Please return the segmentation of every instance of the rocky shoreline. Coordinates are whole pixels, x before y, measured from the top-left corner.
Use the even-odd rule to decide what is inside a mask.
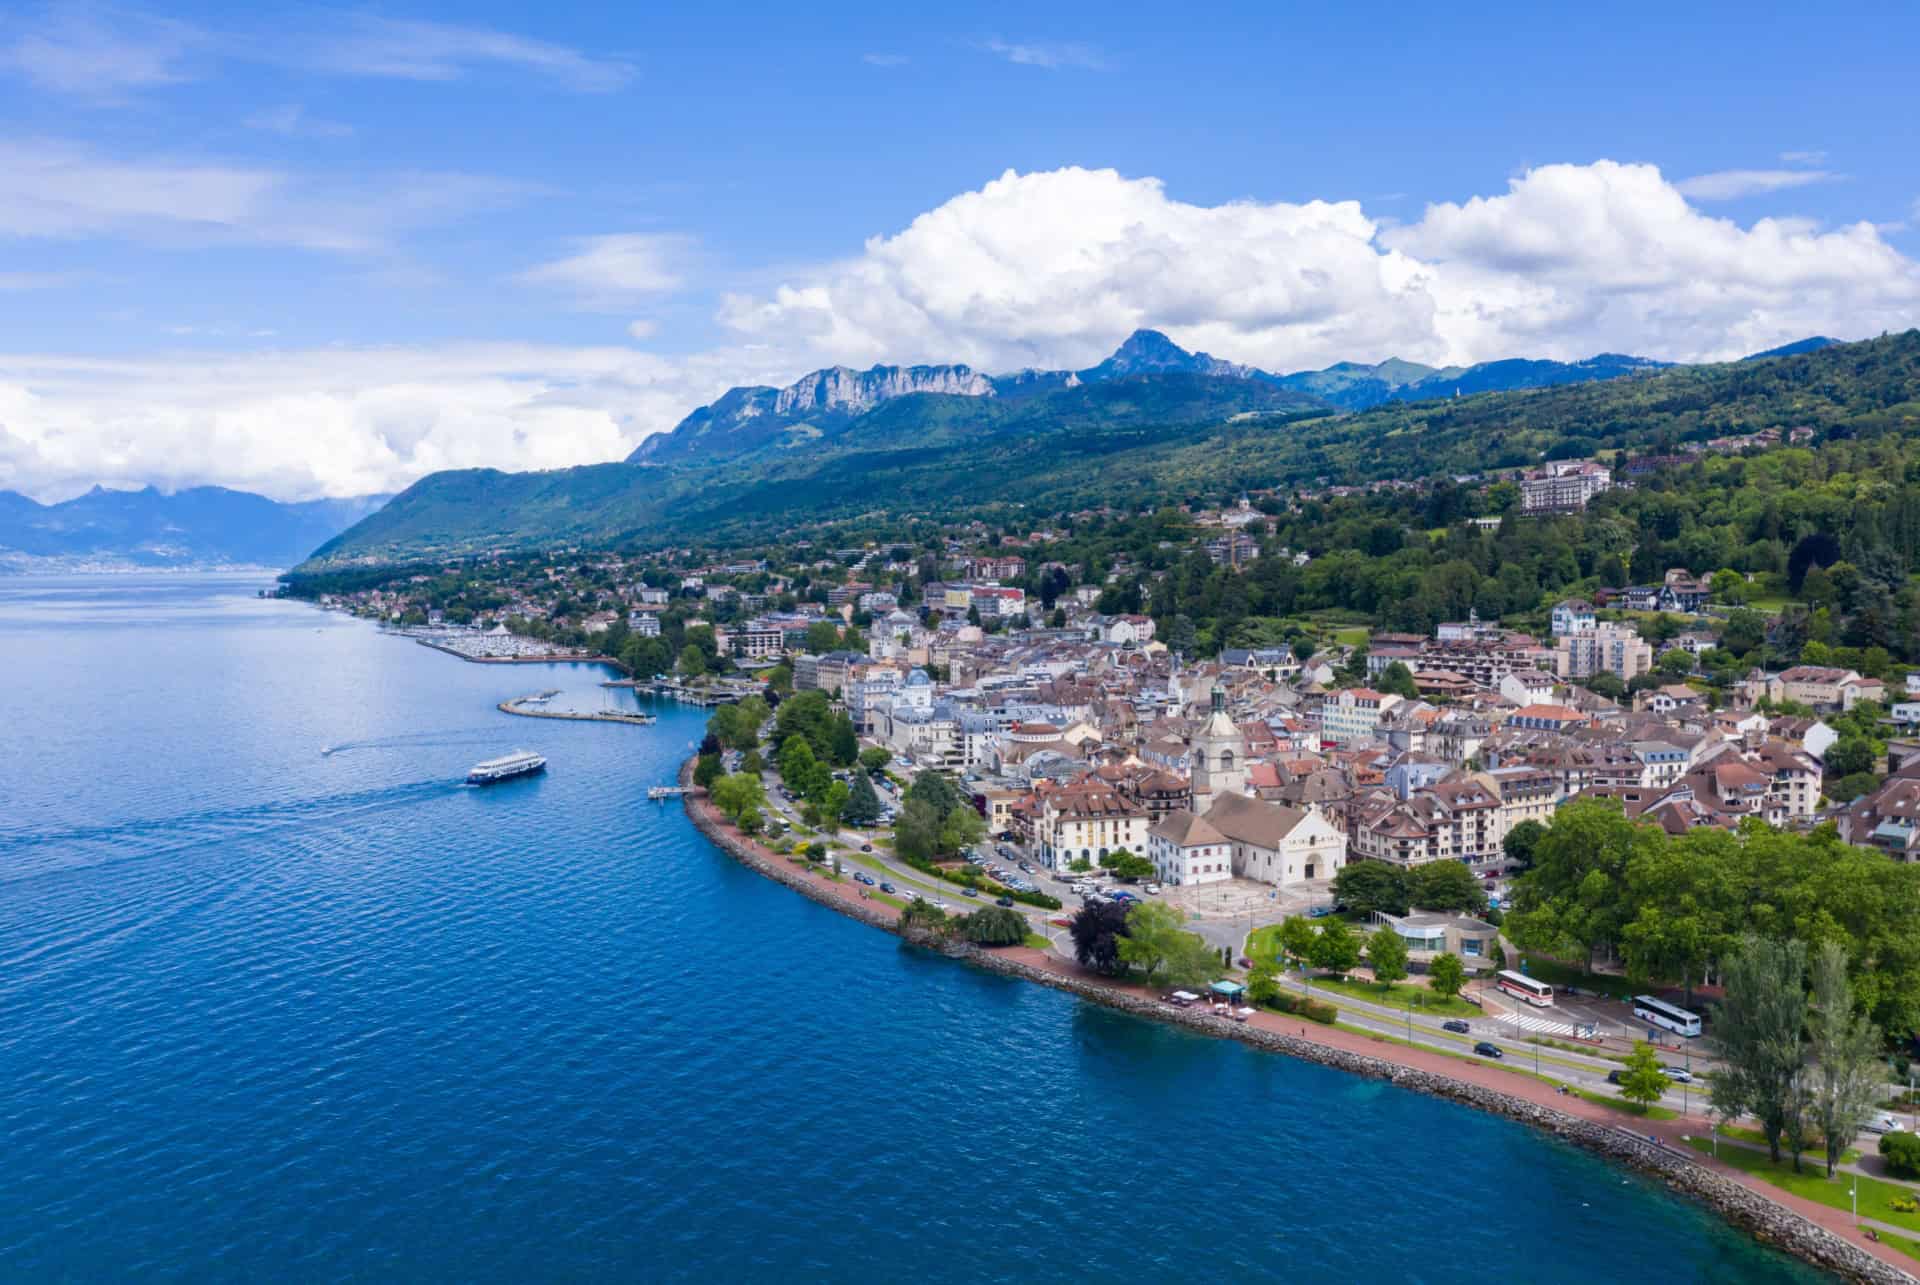
[[[1920,1279],[1850,1244],[1801,1215],[1705,1167],[1689,1156],[1619,1127],[1579,1118],[1477,1085],[1390,1061],[1223,1019],[1197,1009],[1178,1009],[1093,980],[1060,975],[970,944],[937,942],[903,930],[878,904],[846,901],[806,870],[770,856],[725,825],[698,791],[683,796],[688,815],[704,835],[735,860],[844,915],[986,970],[1031,981],[1119,1011],[1375,1079],[1505,1117],[1552,1134],[1589,1151],[1659,1178],[1669,1189],[1711,1209],[1758,1240],[1848,1280],[1883,1285],[1920,1285]],[[680,773],[681,785],[691,784],[691,761]]]

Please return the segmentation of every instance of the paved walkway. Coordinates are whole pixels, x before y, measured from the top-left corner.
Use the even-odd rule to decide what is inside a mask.
[[[1806,1200],[1751,1174],[1694,1151],[1684,1140],[1687,1135],[1706,1137],[1711,1123],[1706,1117],[1681,1117],[1671,1121],[1635,1119],[1575,1095],[1564,1095],[1537,1079],[1502,1068],[1499,1064],[1455,1057],[1263,1011],[1251,1016],[1248,1024],[1487,1088],[1556,1111],[1645,1136],[1810,1221],[1911,1276],[1920,1262],[1886,1243],[1869,1240],[1858,1227],[1873,1224],[1885,1232],[1912,1235],[1901,1228],[1854,1219],[1848,1212]],[[1010,947],[994,952],[1056,975],[1094,983],[1115,991],[1155,999],[1157,992],[1104,979],[1057,955],[1029,947]],[[879,901],[861,898],[865,886],[849,881],[836,882],[817,873],[806,876],[858,910],[897,920],[900,911]],[[702,808],[738,839],[738,833],[713,811],[702,796],[689,795],[687,805]],[[787,859],[756,843],[752,844],[768,862],[783,863]]]

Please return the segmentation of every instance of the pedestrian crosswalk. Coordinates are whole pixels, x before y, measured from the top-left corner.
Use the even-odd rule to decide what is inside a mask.
[[[1575,1028],[1569,1024],[1531,1015],[1509,1012],[1499,1013],[1497,1019],[1522,1030],[1539,1034],[1571,1037],[1575,1035]]]

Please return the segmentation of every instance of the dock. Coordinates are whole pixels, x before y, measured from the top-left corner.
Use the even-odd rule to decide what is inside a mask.
[[[687,787],[676,786],[657,786],[649,787],[647,795],[650,800],[663,800],[682,796],[687,793]]]
[[[574,721],[591,721],[619,723],[638,726],[648,726],[657,722],[657,716],[647,712],[608,710],[591,712],[563,711],[535,708],[558,694],[557,690],[511,699],[498,704],[497,708],[504,713],[526,717]]]

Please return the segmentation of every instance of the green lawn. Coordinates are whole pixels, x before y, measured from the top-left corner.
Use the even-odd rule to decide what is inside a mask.
[[[1920,1214],[1899,1213],[1888,1206],[1892,1199],[1913,1199],[1916,1189],[1872,1178],[1843,1173],[1830,1180],[1825,1175],[1823,1163],[1804,1164],[1803,1172],[1795,1173],[1789,1159],[1775,1165],[1765,1153],[1731,1145],[1718,1148],[1718,1159],[1736,1168],[1762,1176],[1772,1184],[1801,1197],[1836,1209],[1850,1210],[1849,1186],[1857,1181],[1859,1190],[1858,1215],[1920,1233]],[[1690,1138],[1688,1144],[1704,1154],[1713,1152],[1710,1139]]]
[[[1920,1260],[1920,1241],[1886,1232],[1877,1232],[1882,1242],[1892,1245],[1912,1257]]]
[[[1766,1146],[1766,1138],[1760,1129],[1743,1126],[1722,1126],[1719,1131],[1722,1137],[1733,1137],[1761,1146]],[[1824,1169],[1824,1153],[1820,1144],[1817,1140],[1802,1154],[1805,1159],[1817,1159]],[[1842,1154],[1842,1162],[1853,1162],[1859,1159],[1860,1154],[1857,1149],[1849,1147]]]
[[[1315,978],[1311,983],[1313,990],[1327,991],[1378,1004],[1444,1017],[1481,1017],[1485,1015],[1480,1008],[1459,998],[1443,998],[1424,987],[1405,983],[1395,983],[1388,989],[1378,984],[1347,979]]]
[[[1051,949],[1052,944],[1049,939],[1041,935],[1029,932],[1026,937],[1025,946],[1043,951]]]
[[[1485,1058],[1475,1054],[1434,1047],[1424,1044],[1413,1044],[1402,1038],[1388,1035],[1345,1022],[1335,1021],[1334,1027],[1380,1042],[1417,1049],[1471,1063],[1489,1066],[1560,1088],[1563,1082],[1543,1073],[1536,1073],[1530,1067],[1514,1061]],[[1678,1118],[1678,1112],[1657,1105],[1647,1108],[1604,1094],[1569,1085],[1573,1093],[1593,1103],[1641,1118],[1668,1120]]]

